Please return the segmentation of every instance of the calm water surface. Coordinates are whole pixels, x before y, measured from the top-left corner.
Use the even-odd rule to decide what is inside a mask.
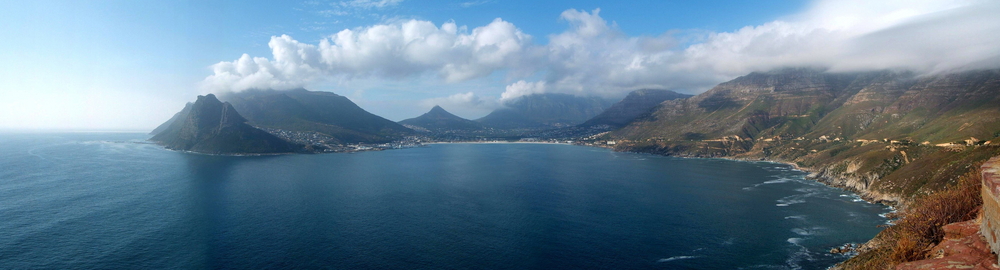
[[[846,258],[828,253],[831,247],[868,240],[878,232],[886,207],[860,202],[856,196],[803,179],[804,174],[779,164],[703,159],[686,159],[614,152],[604,149],[552,144],[443,144],[411,149],[345,154],[227,157],[177,153],[144,143],[144,134],[69,133],[65,134],[0,134],[0,269],[291,269],[314,268],[343,269],[823,269]]]

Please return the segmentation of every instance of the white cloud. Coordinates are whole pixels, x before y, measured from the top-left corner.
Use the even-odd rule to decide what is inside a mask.
[[[248,88],[290,88],[329,78],[351,79],[360,77],[398,79],[436,73],[442,81],[450,83],[485,77],[498,71],[506,72],[507,85],[500,98],[504,100],[527,94],[549,92],[591,95],[617,96],[634,89],[652,87],[698,92],[726,80],[752,72],[791,66],[825,67],[835,71],[853,71],[883,69],[906,69],[925,73],[1000,66],[1000,8],[998,1],[975,1],[924,0],[910,1],[821,0],[815,2],[804,12],[778,20],[729,32],[709,33],[695,42],[680,42],[670,31],[654,36],[629,36],[600,16],[600,10],[587,11],[567,10],[559,18],[570,26],[566,31],[549,36],[549,44],[532,44],[532,38],[510,23],[499,19],[470,31],[451,22],[438,26],[428,21],[410,20],[342,31],[315,44],[304,44],[284,35],[271,38],[272,59],[244,56],[234,61],[213,65],[214,73],[202,82],[208,89],[237,91]],[[394,1],[346,1],[347,5],[376,8],[398,4]]]
[[[459,115],[474,116],[481,116],[501,106],[499,102],[494,98],[489,98],[481,97],[472,92],[459,93],[444,97],[427,99],[420,101],[420,106],[428,110],[434,106],[440,106],[453,113]]]
[[[443,105],[455,105],[457,104],[463,106],[476,106],[483,102],[481,99],[472,92],[467,92],[465,93],[459,93],[451,95],[451,96],[427,99],[420,102],[423,107],[430,108],[434,106]]]
[[[712,34],[705,42],[691,46],[683,51],[684,56],[675,66],[683,71],[716,73],[728,78],[753,71],[788,66],[816,66],[830,68],[835,71],[871,70],[888,68],[907,69],[919,72],[938,72],[961,68],[982,60],[1000,56],[1000,37],[992,34],[1000,30],[1000,5],[996,2],[927,1],[819,1],[813,8],[799,16],[800,21],[776,21],[753,27],[746,27],[734,32]]]
[[[570,24],[570,30],[550,37],[551,42],[545,47],[549,56],[544,80],[534,83],[519,81],[509,85],[503,99],[535,92],[524,90],[531,85],[546,85],[541,91],[566,93],[607,95],[644,87],[658,87],[700,92],[720,82],[755,71],[764,71],[782,67],[801,66],[828,68],[833,71],[856,71],[882,69],[906,69],[922,73],[951,71],[964,69],[1000,67],[1000,15],[1000,1],[901,1],[823,0],[813,3],[810,9],[787,20],[772,21],[758,26],[748,26],[732,32],[711,33],[702,41],[682,49],[670,35],[629,37],[599,16],[599,10],[588,12],[567,10],[560,17]]]
[[[505,92],[501,94],[501,101],[507,101],[517,97],[521,96],[546,92],[546,82],[542,81],[532,82],[527,82],[523,80],[518,81],[505,87]]]
[[[352,30],[348,29],[323,39],[316,45],[302,43],[286,35],[272,37],[268,44],[272,51],[273,59],[262,58],[245,55],[235,61],[221,62],[212,66],[214,74],[205,79],[201,84],[209,91],[239,91],[252,88],[285,89],[299,87],[318,79],[335,77],[348,78],[372,76],[390,78],[400,78],[434,71],[447,82],[457,82],[488,75],[499,69],[517,66],[525,48],[531,44],[531,37],[523,33],[512,24],[498,18],[486,26],[478,27],[470,32],[452,22],[445,23],[438,27],[429,21],[411,20],[390,24],[382,24]]]

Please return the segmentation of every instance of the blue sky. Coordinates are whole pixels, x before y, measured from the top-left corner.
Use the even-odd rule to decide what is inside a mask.
[[[965,67],[999,55],[994,38],[975,36],[997,30],[995,3],[976,1],[889,1],[874,4],[856,1],[527,1],[314,0],[308,1],[5,1],[0,4],[0,32],[7,39],[0,44],[0,91],[0,129],[117,130],[152,129],[201,93],[242,90],[247,87],[304,88],[344,94],[369,111],[396,121],[415,116],[436,104],[467,118],[481,117],[509,98],[531,93],[558,92],[614,98],[642,87],[664,88],[698,94],[717,83],[753,71],[785,66],[820,66],[837,70],[904,68],[930,72]],[[957,44],[876,48],[916,56],[931,51],[969,50],[964,61],[887,59],[858,52],[830,49],[842,45],[872,44],[883,33],[893,34],[889,44],[931,39],[941,33],[905,29],[929,20],[935,29],[972,29],[970,33],[949,38]],[[283,47],[315,52],[290,60],[275,57]],[[384,47],[398,48],[362,57],[330,58],[329,53],[356,54]],[[439,37],[449,43],[428,43],[417,49],[407,47],[414,34],[419,41]],[[338,40],[331,37],[348,28],[354,36]],[[397,29],[395,36],[370,29]],[[267,79],[258,76],[262,67],[270,67]],[[369,47],[351,49],[343,41]],[[409,33],[407,26],[419,26],[420,31]],[[245,53],[249,62],[237,63]],[[447,32],[450,22],[458,28]],[[334,45],[323,49],[321,41]]]

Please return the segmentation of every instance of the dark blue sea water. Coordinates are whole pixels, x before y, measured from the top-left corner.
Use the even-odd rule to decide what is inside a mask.
[[[804,174],[785,165],[708,159],[687,159],[614,152],[605,149],[551,144],[442,144],[410,149],[344,154],[231,157],[177,153],[144,143],[144,134],[69,133],[65,134],[0,134],[0,269],[574,269],[822,269],[846,258],[828,253],[831,247],[866,241],[878,233],[885,207],[860,202],[856,196],[803,179]]]

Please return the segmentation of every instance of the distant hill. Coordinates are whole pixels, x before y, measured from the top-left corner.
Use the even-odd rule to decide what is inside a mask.
[[[237,93],[231,93],[221,96],[222,100],[228,101],[255,126],[267,128],[299,132],[317,132],[332,138],[327,143],[341,144],[352,143],[379,143],[388,142],[413,133],[413,131],[397,123],[367,112],[345,97],[329,92],[319,92],[302,89],[284,91],[264,90],[249,90]]]
[[[599,114],[612,105],[613,102],[597,97],[581,97],[565,94],[535,94],[518,98],[506,104],[504,108],[498,109],[486,116],[475,121],[488,127],[500,129],[535,129],[558,128],[580,124]]]
[[[154,131],[154,135],[150,140],[159,143],[169,149],[212,154],[249,154],[286,153],[299,151],[303,147],[285,141],[275,136],[246,124],[246,119],[241,116],[231,104],[220,102],[212,93],[205,96],[199,96],[196,102],[187,104],[184,109]]]
[[[619,128],[624,126],[633,120],[639,117],[649,113],[663,101],[688,98],[693,95],[680,94],[669,90],[647,89],[639,89],[631,92],[622,100],[602,112],[579,126],[586,127],[602,125],[607,125],[614,128]]]
[[[483,127],[481,123],[459,117],[447,111],[439,106],[434,106],[431,110],[424,114],[415,118],[406,119],[399,122],[400,124],[422,128],[433,132],[450,131],[464,131],[481,129]]]

